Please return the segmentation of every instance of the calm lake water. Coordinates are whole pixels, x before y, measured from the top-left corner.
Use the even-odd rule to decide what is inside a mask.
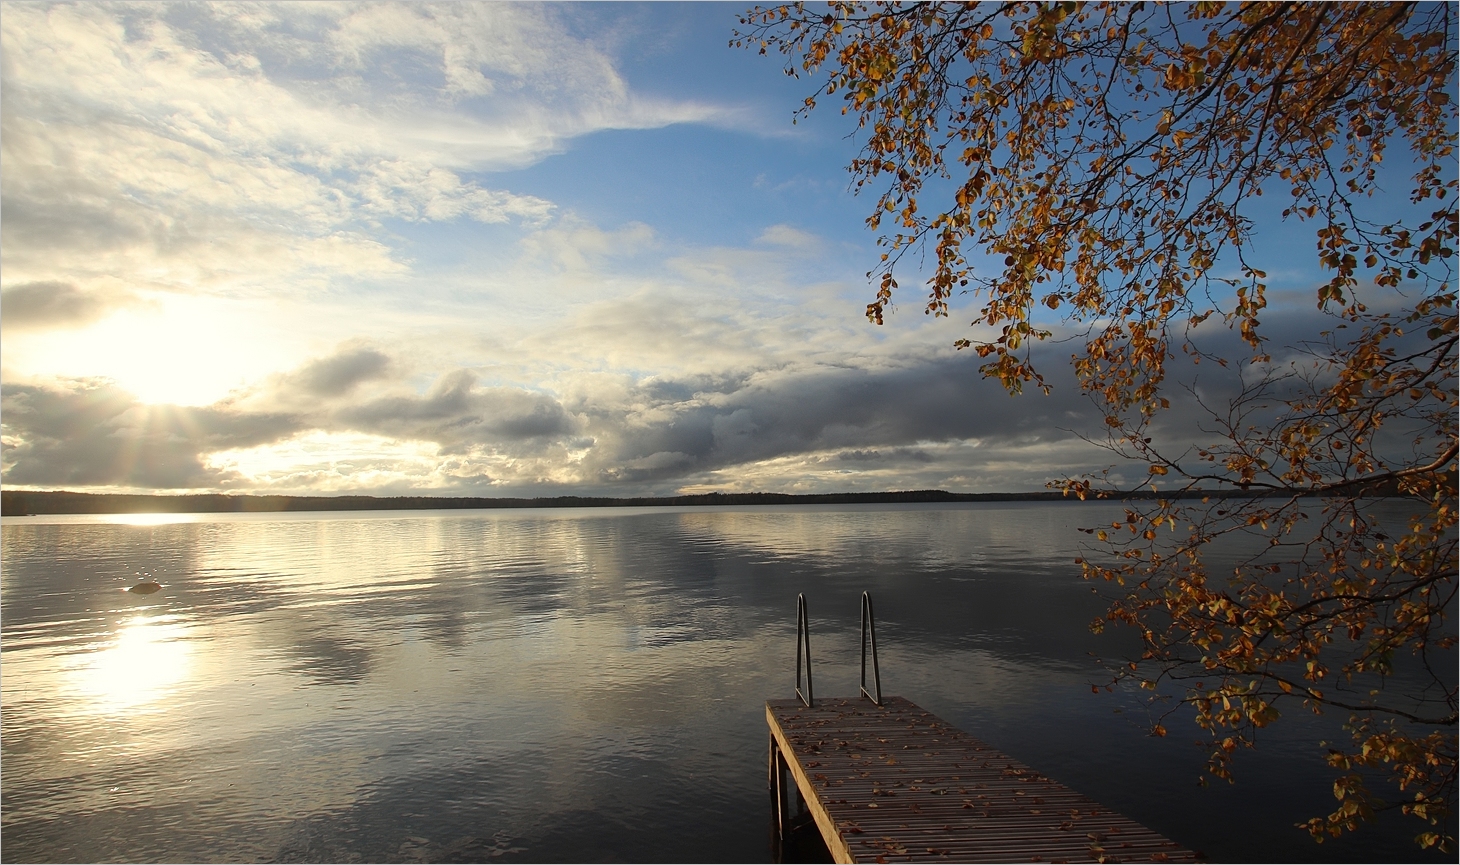
[[[1202,759],[1192,724],[1174,724],[1166,740],[1144,736],[1139,694],[1090,693],[1102,675],[1091,654],[1118,657],[1133,646],[1127,633],[1090,634],[1086,626],[1104,607],[1077,575],[1078,527],[1109,521],[1114,507],[1090,502],[983,505],[605,509],[25,518],[4,520],[0,593],[3,780],[0,795],[4,861],[768,861],[765,698],[792,695],[796,593],[807,593],[817,694],[856,694],[859,593],[870,590],[876,603],[883,692],[909,698],[976,736],[1214,860],[1416,860],[1415,825],[1388,823],[1319,848],[1292,824],[1333,807],[1318,740],[1341,719],[1285,718],[1239,766],[1237,785],[1196,786]],[[129,593],[143,571],[165,587],[149,597]]]

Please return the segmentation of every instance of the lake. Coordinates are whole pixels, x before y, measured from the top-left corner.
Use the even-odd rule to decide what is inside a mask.
[[[1122,656],[1135,646],[1129,633],[1090,634],[1087,624],[1105,605],[1078,576],[1079,527],[1110,521],[1119,505],[1040,503],[37,517],[4,519],[0,592],[3,777],[0,806],[4,861],[769,861],[765,699],[793,695],[796,594],[807,594],[817,695],[857,693],[859,593],[873,593],[884,693],[904,696],[1018,759],[1214,860],[1415,861],[1418,821],[1389,821],[1341,841],[1316,845],[1292,824],[1333,808],[1319,737],[1340,735],[1338,718],[1285,717],[1237,766],[1237,784],[1196,785],[1203,758],[1194,724],[1175,722],[1165,740],[1145,736],[1140,693],[1091,693],[1104,676],[1093,658]],[[126,592],[142,574],[165,587],[149,597]]]

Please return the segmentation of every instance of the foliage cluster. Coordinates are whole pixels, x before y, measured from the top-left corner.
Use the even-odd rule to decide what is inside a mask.
[[[975,338],[960,340],[1009,391],[1048,387],[1031,349],[1061,331],[1080,335],[1073,371],[1106,420],[1108,449],[1142,467],[1143,482],[1165,489],[1240,489],[1251,498],[1161,501],[1091,533],[1108,555],[1083,558],[1085,575],[1114,589],[1106,620],[1138,629],[1145,652],[1116,674],[1159,693],[1176,682],[1176,699],[1210,735],[1210,773],[1230,778],[1232,757],[1291,704],[1350,713],[1351,746],[1330,750],[1338,807],[1306,824],[1317,839],[1339,834],[1383,808],[1398,807],[1426,822],[1418,843],[1453,850],[1456,771],[1456,294],[1452,264],[1457,239],[1454,6],[1441,3],[839,3],[758,7],[745,14],[733,45],[788,55],[787,74],[825,76],[800,111],[837,95],[862,132],[862,150],[849,166],[855,188],[878,195],[868,222],[884,246],[868,317],[881,325],[913,250],[930,260],[926,312],[945,316],[955,291],[976,295]],[[1273,346],[1260,327],[1270,285],[1254,254],[1256,216],[1312,226],[1317,262],[1328,273],[1312,296],[1328,325],[1297,344]],[[1207,413],[1202,441],[1168,439],[1172,363],[1181,353],[1235,375],[1235,395],[1209,405],[1202,389],[1186,385]],[[1057,482],[1080,498],[1114,491],[1097,475]],[[1376,769],[1387,772],[1401,795],[1388,804],[1364,784]],[[1408,518],[1394,525],[1374,503],[1380,494],[1408,501]],[[1239,537],[1261,551],[1230,562],[1216,551]],[[1385,193],[1384,183],[1407,183],[1407,203]],[[990,272],[974,271],[981,254],[996,263]]]

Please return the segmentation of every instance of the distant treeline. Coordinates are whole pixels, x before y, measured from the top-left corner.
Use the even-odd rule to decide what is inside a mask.
[[[284,496],[205,494],[183,495],[146,495],[11,491],[0,492],[0,512],[5,515],[52,514],[192,513],[448,509],[627,507],[984,502],[1061,500],[1060,492],[998,493],[969,494],[930,490],[802,495],[770,493],[714,493],[695,495],[626,498],[565,496],[534,498],[319,496]],[[1123,497],[1153,499],[1159,495],[1148,490],[1130,494]],[[1163,491],[1160,496],[1196,497],[1204,494],[1196,491],[1179,494]],[[1210,495],[1231,495],[1230,490]]]
[[[135,513],[194,513],[448,509],[697,506],[938,502],[1033,500],[1060,499],[1059,492],[1016,494],[959,494],[938,490],[800,495],[769,493],[718,493],[662,497],[601,497],[563,496],[532,498],[439,497],[427,496],[285,496],[206,494],[180,495],[145,495],[10,491],[0,492],[0,511],[5,515],[40,514]]]

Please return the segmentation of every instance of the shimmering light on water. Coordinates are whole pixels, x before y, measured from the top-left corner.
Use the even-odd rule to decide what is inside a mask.
[[[138,614],[122,622],[114,640],[78,657],[81,665],[75,669],[78,690],[84,695],[82,704],[102,716],[125,712],[134,713],[167,696],[169,692],[184,681],[188,675],[191,646],[186,640],[186,629],[168,617]]]
[[[211,515],[201,514],[142,513],[132,514],[112,514],[91,516],[85,521],[119,525],[142,526],[154,526],[190,522],[197,522],[207,520]]]
[[[1239,759],[1239,786],[1198,789],[1194,732],[1157,741],[1142,734],[1139,693],[1091,694],[1102,674],[1093,659],[1129,651],[1129,634],[1091,635],[1085,626],[1103,607],[1076,575],[1077,527],[1110,520],[1108,505],[1042,504],[1001,506],[683,509],[7,518],[0,585],[4,781],[0,806],[5,861],[755,861],[769,858],[763,699],[790,694],[796,593],[809,595],[818,694],[856,693],[858,596],[865,588],[876,596],[884,690],[908,697],[1047,773],[1217,859],[1413,859],[1408,826],[1366,834],[1356,843],[1315,847],[1291,824],[1331,806],[1318,736],[1337,725],[1296,717],[1269,736],[1259,759]],[[152,596],[127,593],[142,573],[164,585]]]

